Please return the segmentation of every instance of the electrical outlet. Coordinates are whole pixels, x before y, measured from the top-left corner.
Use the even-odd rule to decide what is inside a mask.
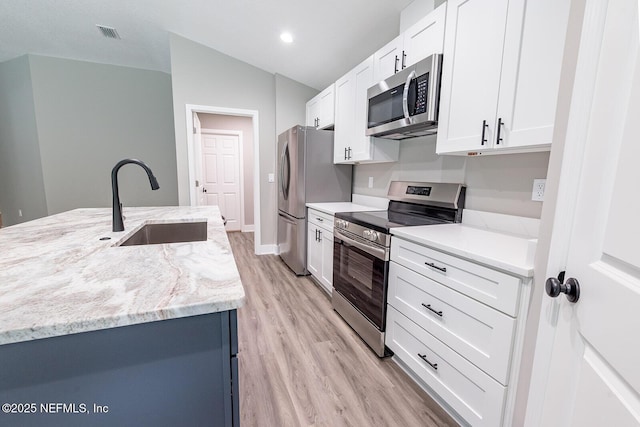
[[[546,179],[534,179],[533,186],[531,201],[542,201],[544,200],[544,196],[546,183]]]
[[[368,188],[373,188],[373,177],[368,177]]]

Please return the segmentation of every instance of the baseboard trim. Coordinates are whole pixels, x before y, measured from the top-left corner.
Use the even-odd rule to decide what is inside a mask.
[[[244,232],[255,232],[255,225],[244,225],[241,227],[241,231]]]

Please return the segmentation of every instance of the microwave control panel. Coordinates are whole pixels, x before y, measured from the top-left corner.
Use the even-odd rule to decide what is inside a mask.
[[[416,103],[415,114],[425,113],[427,109],[426,103],[428,91],[428,78],[429,74],[427,73],[420,76],[416,78],[417,88],[417,94]]]

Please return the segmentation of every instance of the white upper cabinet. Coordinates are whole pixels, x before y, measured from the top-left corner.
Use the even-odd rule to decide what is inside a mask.
[[[421,60],[433,54],[443,52],[446,14],[447,12],[447,4],[446,2],[406,30],[403,34],[404,57],[401,61],[401,67],[403,68],[416,63]]]
[[[315,127],[319,129],[326,129],[334,126],[334,106],[335,102],[334,93],[334,83],[307,102],[306,109],[306,125]]]
[[[350,163],[348,156],[348,148],[352,141],[351,139],[355,132],[354,127],[355,103],[355,85],[352,73],[350,72],[336,81],[335,86],[335,115],[334,138],[334,163]]]
[[[334,163],[369,163],[390,162],[398,160],[399,148],[398,141],[369,137],[365,135],[367,115],[367,89],[374,84],[373,75],[374,56],[372,55],[336,82],[334,145]]]
[[[374,54],[374,84],[419,61],[435,53],[442,53],[447,5],[446,2],[423,18]]]
[[[483,0],[449,0],[446,21],[439,121],[436,152],[440,154],[487,154],[508,151],[535,151],[548,149],[551,140],[569,6],[568,1],[540,0],[526,2],[525,0],[493,0],[490,8]]]
[[[401,70],[401,61],[403,54],[403,36],[401,35],[391,41],[386,45],[377,51],[374,55],[374,84],[387,78]]]

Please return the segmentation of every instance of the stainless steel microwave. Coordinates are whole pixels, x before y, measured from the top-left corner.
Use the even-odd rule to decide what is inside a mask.
[[[437,132],[437,121],[439,104],[442,54],[434,54],[382,81],[368,89],[368,107],[366,135],[397,140],[433,134]]]

